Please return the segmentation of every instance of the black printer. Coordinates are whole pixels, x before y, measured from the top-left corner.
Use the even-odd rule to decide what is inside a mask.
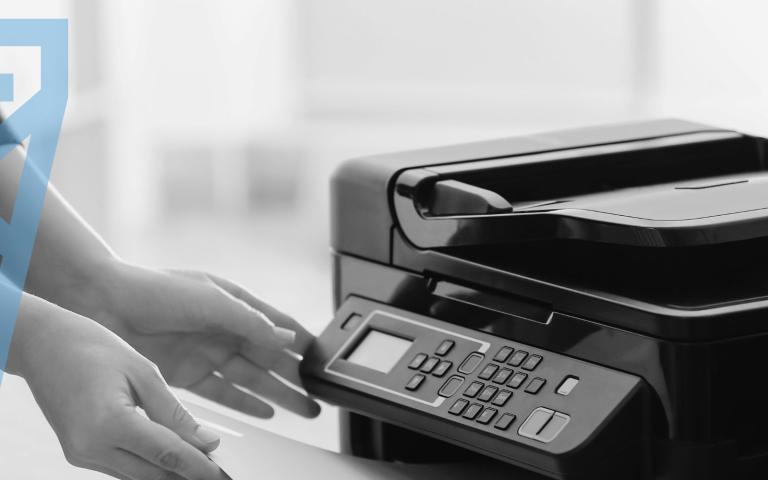
[[[768,369],[768,156],[766,139],[680,120],[665,120],[564,131],[363,158],[345,162],[332,179],[332,229],[335,317],[306,356],[303,373],[309,392],[342,407],[342,448],[355,455],[398,462],[429,462],[484,458],[509,464],[510,478],[582,478],[663,479],[768,478],[768,382],[763,377]]]

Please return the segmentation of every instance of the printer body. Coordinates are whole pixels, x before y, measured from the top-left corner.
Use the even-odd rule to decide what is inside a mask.
[[[346,453],[394,462],[447,462],[477,458],[509,463],[510,478],[607,478],[666,479],[763,478],[768,476],[768,418],[763,405],[768,383],[762,379],[768,363],[768,142],[763,138],[678,120],[657,121],[580,129],[355,159],[340,166],[332,180],[332,233],[335,317],[306,356],[302,371],[309,392],[342,407],[342,446]]]

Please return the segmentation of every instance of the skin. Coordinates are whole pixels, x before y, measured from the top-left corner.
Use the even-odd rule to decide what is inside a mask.
[[[168,385],[184,388],[255,417],[268,418],[274,414],[272,403],[309,418],[319,415],[319,405],[300,390],[299,362],[314,338],[294,320],[228,280],[201,272],[167,271],[144,268],[123,262],[76,213],[53,187],[49,186],[17,321],[6,370],[24,377],[61,443],[66,458],[74,465],[100,471],[121,479],[136,480],[170,478],[194,480],[226,478],[204,454],[218,447],[219,437],[198,424],[168,389]],[[25,154],[21,146],[0,161],[0,212],[11,211]],[[15,288],[4,282],[0,288]]]

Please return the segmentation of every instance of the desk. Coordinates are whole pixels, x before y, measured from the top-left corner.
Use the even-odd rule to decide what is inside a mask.
[[[222,433],[222,445],[217,451],[218,459],[224,466],[255,473],[252,477],[248,474],[237,476],[233,470],[234,480],[313,479],[357,480],[362,478],[374,480],[383,479],[455,480],[475,477],[481,471],[483,479],[510,478],[507,469],[469,465],[397,465],[354,458],[318,448],[263,430],[223,415],[219,409],[209,411],[205,402],[193,403],[192,397],[181,395],[195,416],[243,434],[243,436]],[[73,467],[66,462],[56,438],[36,404],[24,380],[5,374],[0,394],[0,457],[2,468],[0,477],[15,480],[105,480],[111,477]],[[514,478],[521,480],[529,478],[525,473]]]

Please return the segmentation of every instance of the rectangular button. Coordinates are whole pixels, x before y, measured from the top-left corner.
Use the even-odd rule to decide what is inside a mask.
[[[445,375],[449,370],[452,366],[452,362],[448,361],[441,361],[433,371],[432,374],[437,377],[441,377]]]
[[[497,362],[503,363],[507,361],[508,357],[511,355],[514,350],[512,347],[504,346],[497,353],[494,357],[493,360]]]
[[[534,439],[550,420],[552,417],[555,411],[542,407],[538,407],[532,412],[521,426],[518,431],[519,434],[525,437]]]
[[[579,378],[574,376],[567,376],[561,383],[559,387],[557,388],[556,393],[562,395],[569,395],[573,389],[579,382]]]
[[[463,395],[471,398],[475,397],[482,388],[483,388],[484,384],[480,382],[472,382],[466,389],[463,394]]]
[[[454,395],[458,390],[464,381],[463,377],[457,376],[453,376],[448,379],[441,388],[438,392],[438,395],[445,397],[450,397]]]
[[[435,352],[435,354],[439,356],[443,356],[447,355],[454,346],[455,344],[453,341],[449,340],[445,340],[440,344]]]
[[[570,417],[567,415],[559,412],[555,412],[550,420],[540,431],[536,437],[536,439],[544,443],[549,443],[560,433],[569,421]]]
[[[481,379],[487,380],[489,379],[495,374],[499,367],[495,364],[487,364],[477,376]]]
[[[462,398],[458,398],[450,408],[448,412],[454,415],[460,415],[464,409],[469,403],[468,401]]]
[[[440,361],[439,358],[435,357],[431,357],[421,366],[421,371],[425,373],[430,373],[437,365]]]
[[[545,384],[546,380],[537,376],[536,378],[532,379],[525,389],[525,392],[534,394],[538,393]]]
[[[495,416],[498,410],[491,408],[485,408],[482,412],[478,417],[476,421],[482,424],[486,424],[490,423]]]
[[[503,407],[512,396],[514,394],[508,390],[501,390],[492,401],[491,403],[497,406]]]
[[[476,403],[472,403],[466,410],[463,415],[463,417],[472,420],[476,417],[482,408],[482,405]]]
[[[515,389],[519,388],[525,381],[526,380],[528,375],[524,373],[520,372],[516,374],[515,374],[511,380],[509,381],[508,386]]]
[[[407,383],[405,388],[408,390],[413,391],[419,388],[419,387],[423,382],[425,380],[425,376],[420,374],[416,374]]]
[[[342,330],[346,330],[350,331],[355,329],[362,323],[363,317],[359,314],[353,313],[345,320],[341,326]]]
[[[502,384],[506,383],[512,374],[513,370],[506,368],[502,368],[495,376],[492,380],[495,383]]]
[[[519,350],[514,353],[510,359],[508,363],[509,364],[513,366],[520,366],[527,356],[529,352],[527,352]]]
[[[522,366],[523,369],[530,371],[534,370],[539,364],[541,362],[542,358],[541,356],[537,355],[531,355],[525,362]]]
[[[482,361],[484,357],[482,354],[476,353],[471,353],[463,362],[458,369],[460,373],[469,375],[475,370]]]
[[[498,390],[498,388],[490,385],[486,386],[478,396],[477,399],[481,401],[486,402],[490,401],[494,396]]]
[[[428,357],[425,353],[419,353],[412,359],[408,366],[408,368],[413,369],[419,369],[424,362]]]
[[[499,419],[493,427],[500,430],[507,430],[511,424],[515,421],[516,417],[514,414],[504,413]]]

